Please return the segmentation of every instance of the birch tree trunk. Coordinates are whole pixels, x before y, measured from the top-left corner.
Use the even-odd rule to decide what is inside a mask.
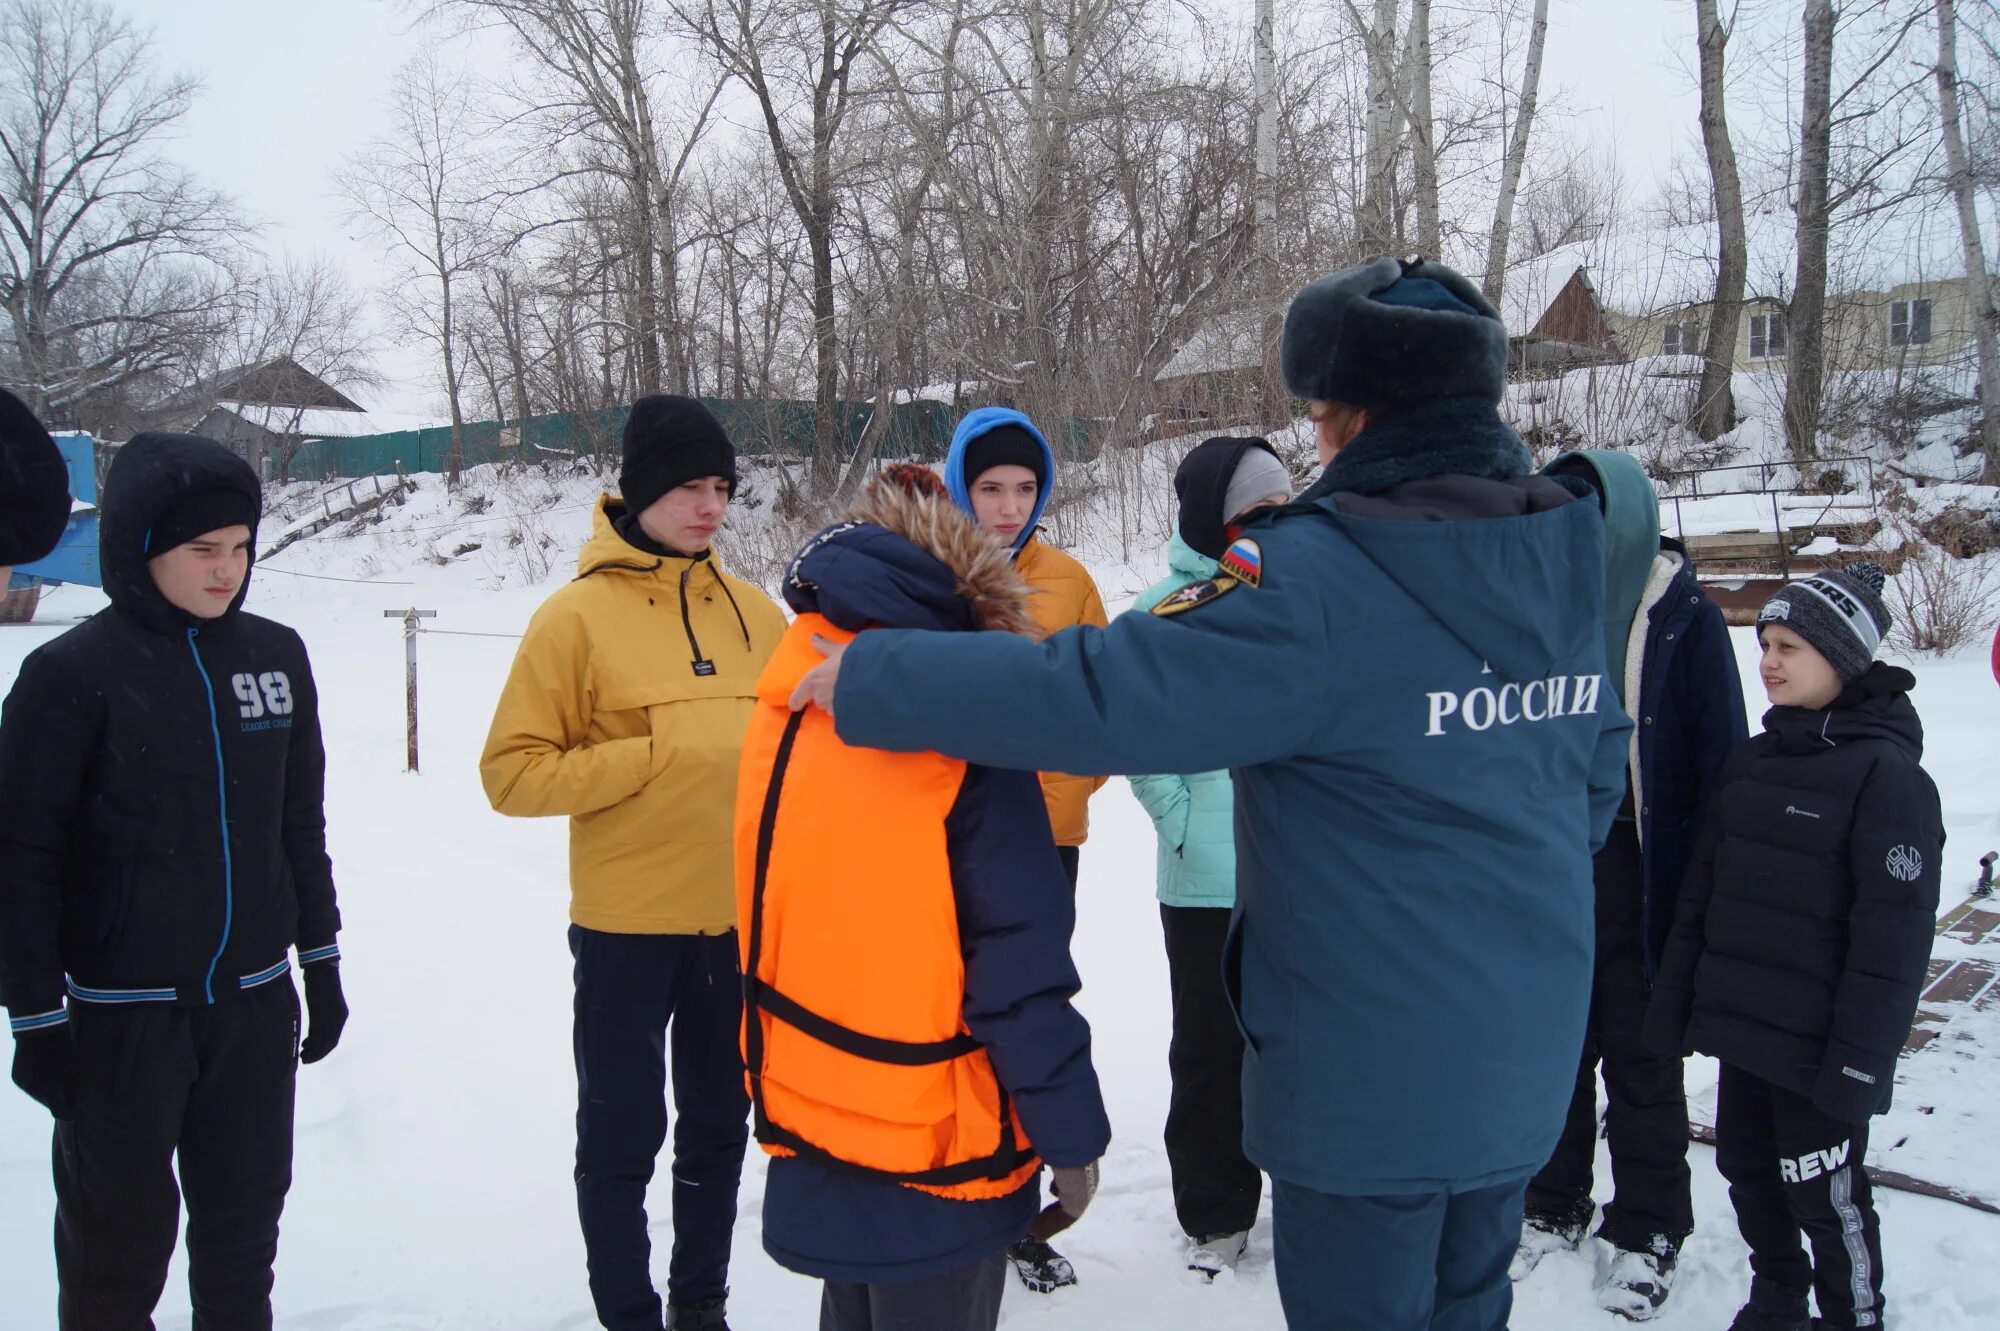
[[[1395,169],[1403,117],[1396,86],[1396,20],[1399,0],[1375,0],[1373,20],[1363,31],[1368,55],[1366,158],[1362,200],[1356,218],[1357,240],[1366,258],[1392,253],[1397,248],[1392,219]]]
[[[1730,35],[1719,20],[1716,0],[1695,0],[1698,28],[1700,83],[1700,122],[1710,170],[1719,244],[1717,279],[1711,309],[1703,371],[1698,388],[1691,425],[1700,438],[1710,442],[1730,430],[1734,415],[1731,385],[1747,271],[1747,246],[1740,179],[1725,110],[1725,51]]]
[[[1806,0],[1804,7],[1804,83],[1800,119],[1799,190],[1796,209],[1796,270],[1792,297],[1785,321],[1789,361],[1784,416],[1791,456],[1802,466],[1816,455],[1824,385],[1824,333],[1829,235],[1831,222],[1829,186],[1832,115],[1832,67],[1836,20],[1832,0]]]
[[[1523,171],[1539,97],[1539,88],[1548,24],[1549,0],[1536,0],[1530,31],[1529,44],[1518,109],[1503,164],[1501,182],[1482,285],[1484,294],[1497,305],[1503,292],[1519,184]]]
[[[1977,215],[1974,188],[1962,126],[1957,59],[1957,18],[1954,0],[1936,0],[1938,59],[1935,70],[1949,182],[1958,214],[1965,260],[1967,298],[1973,313],[1982,418],[1979,438],[1985,459],[1984,481],[1993,484],[2000,475],[2000,333]]]
[[[1411,0],[1411,13],[1405,55],[1408,116],[1410,121],[1415,192],[1418,221],[1418,248],[1421,255],[1435,260],[1441,255],[1442,241],[1434,117],[1432,113],[1432,49],[1430,24],[1431,0]]]
[[[1254,92],[1256,101],[1255,254],[1256,272],[1254,286],[1263,315],[1261,334],[1263,351],[1265,424],[1275,429],[1289,418],[1290,410],[1278,357],[1283,318],[1276,305],[1280,298],[1277,221],[1278,165],[1277,143],[1278,99],[1276,66],[1274,0],[1258,0],[1253,38]]]

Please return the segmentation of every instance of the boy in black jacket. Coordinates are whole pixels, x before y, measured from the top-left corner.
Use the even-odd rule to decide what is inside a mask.
[[[250,466],[218,443],[194,436],[143,433],[121,448],[107,478],[101,530],[102,571],[112,606],[28,656],[0,718],[0,999],[11,1012],[14,1081],[54,1114],[59,1324],[67,1331],[150,1326],[175,1243],[181,1192],[187,1200],[189,1274],[195,1331],[254,1331],[272,1326],[270,1299],[279,1220],[291,1176],[295,1068],[332,1050],[347,1016],[339,982],[335,891],[323,833],[323,750],[305,645],[291,629],[242,612],[261,493]],[[296,944],[311,1022],[303,1047],[289,951]]]
[[[1764,730],[1730,755],[1683,891],[1648,1015],[1647,1037],[1661,1051],[1711,1053],[1723,1062],[1717,1110],[1718,1158],[1752,1262],[1751,1295],[1731,1331],[1795,1331],[1882,1326],[1882,1250],[1864,1162],[1869,1117],[1888,1108],[1897,1060],[1914,1015],[1932,945],[1944,835],[1936,788],[1921,767],[1922,726],[1907,696],[1915,681],[1909,672],[1872,661],[1891,619],[1881,600],[1882,571],[1870,563],[1788,584],[1760,611],[1761,673],[1771,703]],[[1819,1320],[1807,1319],[1808,1290],[1817,1297]]]

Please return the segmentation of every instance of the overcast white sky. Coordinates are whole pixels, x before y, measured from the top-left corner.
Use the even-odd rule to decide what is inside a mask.
[[[398,66],[419,48],[423,38],[410,30],[410,7],[390,0],[111,0],[151,30],[164,66],[200,75],[206,86],[172,150],[177,158],[237,198],[249,213],[266,224],[269,253],[329,257],[347,266],[360,284],[373,285],[383,278],[378,246],[351,238],[331,189],[331,171],[380,129],[382,99]],[[1692,43],[1692,7],[1684,0],[1552,0],[1544,90],[1561,90],[1578,116],[1577,134],[1614,145],[1629,188],[1642,197],[1675,153],[1697,152],[1695,91],[1687,72]],[[377,364],[397,381],[366,403],[381,410],[428,414],[438,405],[419,351],[385,346]],[[1218,12],[1240,11],[1247,27],[1252,0],[1222,0]],[[1309,0],[1312,8],[1328,12],[1327,0]]]

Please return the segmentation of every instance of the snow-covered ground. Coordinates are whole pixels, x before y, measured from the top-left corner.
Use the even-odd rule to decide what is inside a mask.
[[[426,476],[426,489],[389,519],[395,537],[334,535],[293,547],[257,573],[251,608],[297,626],[315,655],[329,756],[329,827],[346,922],[343,967],[354,1015],[338,1052],[300,1075],[298,1160],[278,1267],[279,1326],[295,1331],[580,1331],[593,1326],[574,1211],[564,830],[561,820],[502,820],[485,806],[474,764],[517,635],[534,606],[571,571],[594,483],[586,476],[550,483],[561,504],[537,519],[502,504],[476,514]],[[1144,814],[1121,781],[1094,800],[1092,839],[1084,851],[1076,952],[1115,1136],[1099,1201],[1065,1240],[1082,1283],[1051,1298],[1009,1288],[1002,1321],[1009,1328],[1280,1328],[1267,1217],[1240,1272],[1207,1289],[1182,1270],[1160,1133],[1167,1105],[1167,980],[1153,895],[1153,838]],[[2000,1217],[1910,1195],[1882,1193],[1891,1309],[1906,1331],[1970,1331],[2000,1326]],[[2000,765],[1990,720],[2000,699],[1979,651],[1915,664],[1949,831],[1948,896],[1962,898],[1977,855],[2000,841]],[[46,1115],[24,1097],[0,1086],[0,1327],[32,1331],[54,1325]],[[1877,1142],[1995,1188],[1993,1117],[2000,1102],[2000,1029],[1980,1052],[1941,1039],[1950,1084],[1936,1114],[1920,1115],[1913,1086]],[[1726,1325],[1748,1286],[1743,1252],[1709,1149],[1693,1148],[1697,1224],[1662,1331]],[[742,1190],[730,1320],[740,1331],[814,1326],[818,1286],[775,1267],[758,1243],[764,1165],[753,1147]],[[1560,1331],[1623,1326],[1593,1307],[1590,1254],[1552,1257],[1519,1291],[1515,1326]],[[1158,569],[1162,523],[1148,518],[1123,542],[1114,523],[1073,521],[1114,611]],[[433,628],[421,641],[423,775],[404,774],[402,627],[382,614],[411,604],[438,611]],[[0,629],[0,690],[10,685],[23,655],[104,603],[95,592],[67,587],[50,596],[33,625]],[[184,1263],[176,1261],[159,1321],[165,1331],[189,1326]],[[1747,695],[1757,699],[1748,632],[1737,631]],[[665,1189],[658,1190],[654,1233],[663,1252],[670,1235]],[[1713,1082],[1712,1064],[1690,1063],[1691,1092]]]

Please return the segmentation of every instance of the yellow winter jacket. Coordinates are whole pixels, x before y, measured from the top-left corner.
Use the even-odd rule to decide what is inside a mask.
[[[1029,608],[1044,634],[1079,625],[1105,627],[1108,622],[1096,584],[1084,566],[1070,555],[1043,542],[1038,531],[1028,538],[1016,558],[1016,568],[1034,591]],[[1056,845],[1079,846],[1088,838],[1088,800],[1106,779],[1044,772],[1040,777]]]
[[[627,934],[718,934],[734,927],[733,822],[740,751],[755,701],[756,680],[788,626],[782,611],[756,587],[723,573],[714,558],[658,557],[632,546],[611,526],[625,506],[608,495],[595,516],[593,534],[579,555],[579,576],[547,599],[532,618],[500,698],[481,760],[483,786],[495,811],[513,816],[570,816],[571,920],[588,929]]]

